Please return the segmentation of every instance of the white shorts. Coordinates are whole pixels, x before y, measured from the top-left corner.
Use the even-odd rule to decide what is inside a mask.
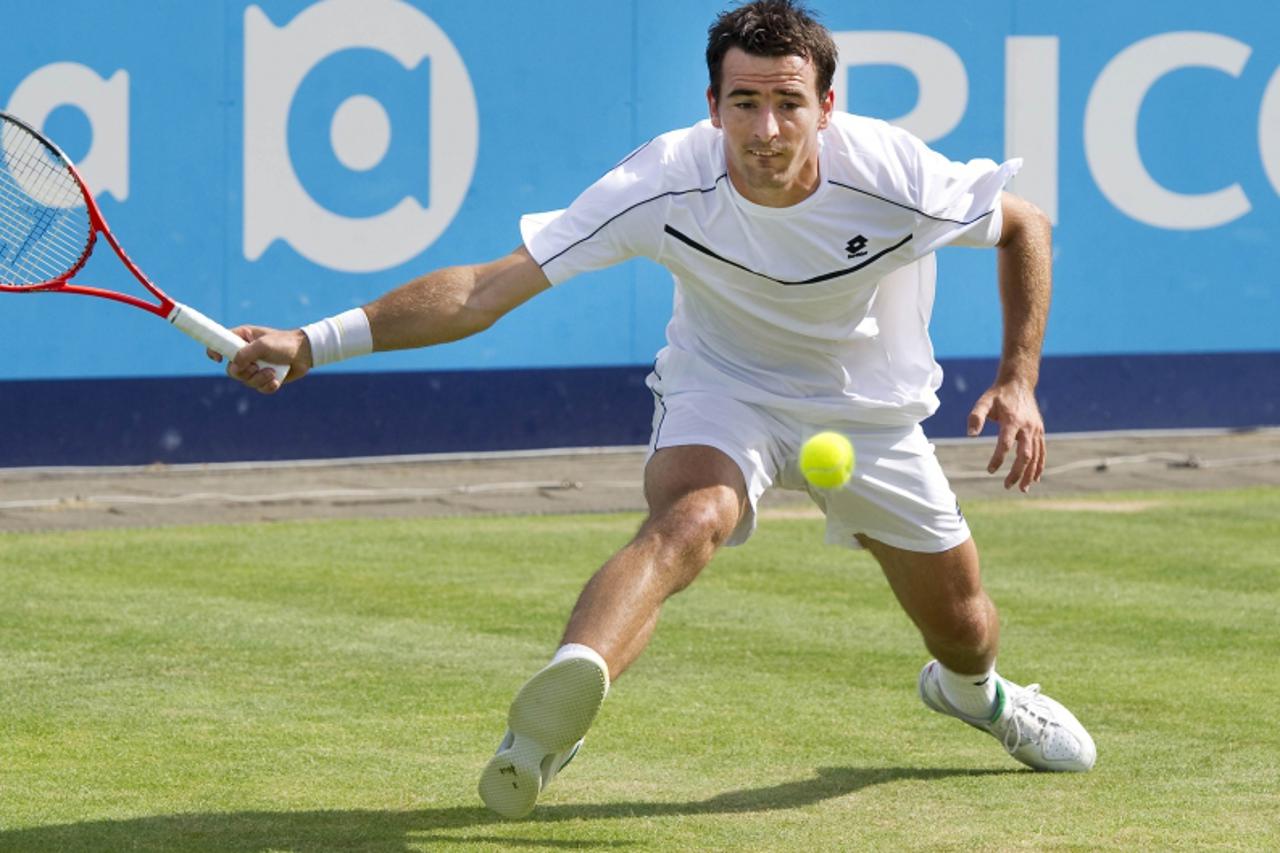
[[[919,552],[935,553],[949,550],[970,538],[970,531],[931,445],[920,426],[888,427],[853,423],[817,426],[801,422],[776,409],[757,406],[712,393],[684,392],[655,398],[655,410],[649,455],[662,448],[700,444],[718,449],[734,460],[743,473],[751,505],[726,545],[744,544],[755,529],[758,500],[771,487],[806,491],[826,515],[826,543],[860,549],[857,533],[894,547]],[[855,467],[849,482],[838,490],[812,488],[798,470],[798,448],[807,437],[824,429],[846,433],[855,447]]]

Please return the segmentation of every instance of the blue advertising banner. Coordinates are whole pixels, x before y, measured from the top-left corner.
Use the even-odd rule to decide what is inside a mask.
[[[0,60],[0,107],[44,128],[79,164],[125,249],[162,288],[228,325],[245,322],[292,327],[359,305],[428,269],[495,258],[518,245],[521,213],[560,208],[640,142],[705,117],[704,34],[721,0],[650,0],[452,3],[433,0],[224,0],[216,2],[65,0],[61,27],[51,31],[36,7],[7,8],[5,28],[40,36],[10,39]],[[837,106],[898,122],[953,159],[1022,157],[1027,163],[1010,188],[1037,203],[1055,221],[1055,292],[1041,392],[1050,430],[1280,424],[1280,243],[1280,39],[1280,7],[1271,1],[1041,4],[1022,2],[867,4],[813,0],[840,47]],[[333,366],[267,400],[240,392],[188,339],[142,312],[77,296],[32,295],[0,297],[0,465],[189,461],[644,442],[651,402],[640,381],[661,342],[672,294],[669,274],[650,262],[632,262],[556,287],[474,338],[431,349],[381,355]],[[941,253],[933,342],[947,372],[943,411],[928,425],[935,435],[957,434],[999,351],[1001,323],[992,252],[948,248]],[[114,288],[137,290],[114,258],[100,250],[79,278]],[[351,410],[388,410],[379,428],[366,427]],[[492,428],[500,412],[519,412],[508,432]]]

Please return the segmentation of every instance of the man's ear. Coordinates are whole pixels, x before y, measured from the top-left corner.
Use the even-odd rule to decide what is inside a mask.
[[[721,128],[721,123],[719,115],[717,99],[711,86],[707,86],[706,95],[710,119],[713,126],[717,128]]]
[[[819,129],[825,129],[829,124],[834,107],[834,90],[832,87],[820,101],[820,110]]]

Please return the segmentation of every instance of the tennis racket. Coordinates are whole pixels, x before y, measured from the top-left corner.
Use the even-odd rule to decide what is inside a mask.
[[[151,282],[125,253],[108,227],[95,200],[71,161],[56,145],[31,126],[9,114],[0,111],[0,292],[44,292],[88,295],[121,302],[167,319],[173,326],[230,360],[247,342],[190,306],[176,302]],[[122,263],[158,302],[111,290],[68,283],[86,265],[100,234]],[[259,362],[259,367],[270,367],[282,383],[289,367]]]

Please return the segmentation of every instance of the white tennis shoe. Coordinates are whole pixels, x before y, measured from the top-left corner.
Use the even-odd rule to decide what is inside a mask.
[[[599,656],[579,656],[554,662],[536,673],[518,692],[509,710],[507,731],[496,753],[482,772],[479,783],[479,793],[486,806],[503,817],[520,819],[531,812],[540,793],[575,756],[609,689],[607,666]]]
[[[1014,758],[1026,765],[1039,770],[1083,772],[1092,769],[1096,759],[1096,747],[1090,735],[1072,714],[1061,704],[1040,692],[1039,683],[1023,687],[997,676],[997,709],[989,720],[974,718],[960,712],[946,699],[938,679],[939,663],[935,660],[925,665],[919,676],[919,693],[924,704],[934,711],[955,717],[994,736]]]

